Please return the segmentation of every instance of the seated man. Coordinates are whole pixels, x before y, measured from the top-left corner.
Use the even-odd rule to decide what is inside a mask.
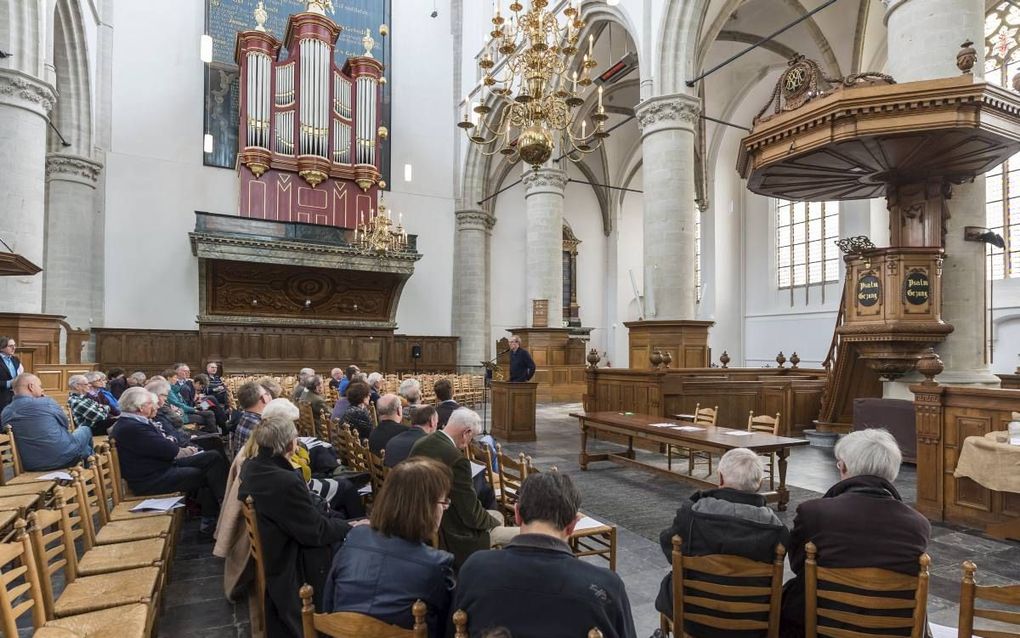
[[[414,444],[420,439],[437,430],[438,416],[434,407],[427,405],[422,405],[415,412],[411,427],[390,439],[384,448],[386,452],[384,462],[385,467],[393,467],[408,457]]]
[[[91,387],[88,381],[84,375],[72,375],[68,381],[69,391],[67,402],[75,423],[78,427],[89,426],[94,434],[101,435],[106,433],[107,428],[113,421],[110,417],[110,410],[109,406],[98,403],[88,395]]]
[[[248,381],[238,389],[236,397],[241,409],[241,413],[235,429],[232,434],[232,447],[235,454],[243,447],[261,419],[262,412],[272,399],[271,394],[256,381]]]
[[[403,411],[403,423],[410,426],[412,419],[414,410],[421,404],[421,384],[416,378],[407,378],[402,381],[398,389],[399,396],[400,394]]]
[[[14,394],[13,402],[5,407],[0,415],[0,426],[11,426],[16,442],[21,463],[26,471],[42,471],[66,468],[74,465],[92,455],[92,431],[88,425],[81,425],[73,432],[68,431],[68,420],[62,408],[50,398],[45,396],[39,378],[29,373],[22,373],[13,380],[12,387]]]
[[[439,533],[440,547],[454,554],[456,564],[459,568],[471,553],[498,545],[504,545],[520,532],[517,527],[503,527],[503,516],[497,511],[486,511],[479,500],[472,478],[470,462],[463,453],[472,439],[481,432],[480,418],[474,411],[462,407],[452,414],[446,428],[423,437],[412,448],[411,457],[426,456],[441,461],[451,468],[453,477],[449,506],[442,519]]]
[[[447,379],[441,379],[434,384],[434,392],[437,403],[436,407],[439,417],[439,429],[444,428],[451,414],[457,409],[461,407],[453,398],[453,388],[451,382]]]
[[[682,552],[689,556],[724,554],[741,556],[755,561],[769,563],[774,561],[776,544],[789,545],[789,531],[767,504],[765,497],[757,493],[765,473],[760,456],[745,448],[736,448],[723,455],[718,466],[720,488],[696,492],[678,509],[672,525],[660,534],[660,544],[668,561],[672,561],[672,537],[678,534],[682,540]],[[764,637],[765,631],[736,632],[720,630],[694,623],[685,622],[684,631],[700,638],[725,638],[729,636]],[[663,580],[655,604],[657,610],[669,616],[673,614],[672,577],[671,571]],[[768,579],[760,586],[769,587]]]
[[[470,635],[480,635],[484,629],[503,626],[514,636],[586,636],[589,630],[597,627],[605,638],[633,638],[636,634],[626,589],[620,577],[608,569],[576,558],[567,542],[579,518],[580,494],[567,475],[554,471],[529,475],[521,487],[515,514],[521,533],[498,551],[483,551],[472,554],[460,570],[453,609],[466,611]]]
[[[344,377],[343,370],[339,368],[333,368],[330,373],[330,379],[328,383],[329,387],[334,390],[338,390],[340,386],[341,379],[345,378]]]
[[[146,495],[195,491],[201,507],[201,533],[211,535],[225,491],[227,466],[223,456],[213,451],[200,451],[186,456],[180,455],[180,446],[172,435],[163,431],[162,426],[152,421],[157,411],[158,397],[144,388],[128,388],[121,397],[122,415],[111,428],[111,434],[117,445],[122,476],[136,495]]]
[[[884,429],[868,429],[849,433],[837,443],[834,451],[841,479],[822,498],[804,502],[798,507],[790,541],[789,562],[795,577],[784,585],[782,607],[781,636],[804,636],[805,593],[804,572],[806,542],[812,542],[817,548],[819,566],[837,568],[877,567],[909,575],[918,574],[918,558],[927,548],[931,525],[925,517],[903,502],[893,483],[898,475],[902,460],[901,452],[893,436]]]
[[[381,456],[381,452],[392,438],[408,430],[401,422],[403,417],[400,397],[394,393],[381,396],[377,404],[377,411],[379,422],[377,426],[373,428],[369,437],[369,447],[371,452],[377,456]]]

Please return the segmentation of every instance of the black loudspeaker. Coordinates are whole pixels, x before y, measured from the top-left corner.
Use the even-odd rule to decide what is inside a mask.
[[[422,349],[420,345],[413,345],[411,349],[411,357],[414,359],[418,359],[422,358]]]

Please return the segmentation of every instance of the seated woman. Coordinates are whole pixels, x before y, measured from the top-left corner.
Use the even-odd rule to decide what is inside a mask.
[[[413,457],[395,466],[389,474],[374,502],[370,526],[353,528],[334,558],[327,582],[323,605],[327,611],[348,611],[366,614],[388,623],[409,629],[413,627],[412,606],[418,598],[427,604],[429,636],[443,636],[445,620],[448,616],[453,585],[453,554],[432,548],[429,544],[449,503],[448,497],[452,480],[450,468],[435,460],[425,457]]]
[[[344,414],[341,421],[350,425],[352,430],[356,431],[359,439],[363,441],[368,439],[374,426],[373,420],[368,409],[370,402],[370,388],[367,383],[353,382],[347,388],[347,396],[350,406]]]
[[[311,492],[326,502],[330,509],[348,519],[365,517],[365,508],[354,484],[350,480],[331,478],[323,475],[336,469],[336,456],[334,452],[327,462],[313,462],[322,459],[317,455],[314,459],[308,448],[315,445],[307,446],[299,442],[295,450],[289,458],[293,468],[299,472]],[[272,417],[282,417],[294,422],[299,418],[298,408],[287,399],[273,399],[264,409],[262,415],[263,420]],[[247,456],[254,456],[256,450],[250,436],[249,443],[242,452]],[[317,474],[320,478],[313,478],[313,474]]]
[[[257,454],[245,461],[241,469],[238,497],[242,502],[249,496],[253,497],[263,549],[264,569],[267,587],[265,604],[266,636],[299,638],[303,635],[301,625],[299,589],[306,582],[315,589],[316,606],[321,605],[323,587],[329,558],[351,529],[351,525],[341,518],[328,516],[316,505],[304,482],[294,471],[289,459],[298,447],[297,432],[292,420],[278,415],[263,419],[251,436],[257,447]]]
[[[205,431],[211,433],[218,433],[215,416],[210,410],[198,410],[182,396],[176,371],[172,369],[166,369],[162,375],[170,384],[170,393],[168,397],[168,402],[182,411],[185,423],[192,423],[197,424]]]

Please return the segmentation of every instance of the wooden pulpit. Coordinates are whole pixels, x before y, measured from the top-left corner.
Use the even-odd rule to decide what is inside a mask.
[[[535,430],[536,418],[536,392],[539,384],[535,382],[510,382],[493,380],[491,384],[492,398],[492,434],[498,439],[514,442],[536,440]]]

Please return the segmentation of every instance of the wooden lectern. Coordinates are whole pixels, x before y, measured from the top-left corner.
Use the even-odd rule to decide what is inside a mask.
[[[493,380],[491,384],[492,394],[492,435],[500,439],[513,442],[536,440],[535,430],[536,418],[536,393],[538,382],[510,382]]]

